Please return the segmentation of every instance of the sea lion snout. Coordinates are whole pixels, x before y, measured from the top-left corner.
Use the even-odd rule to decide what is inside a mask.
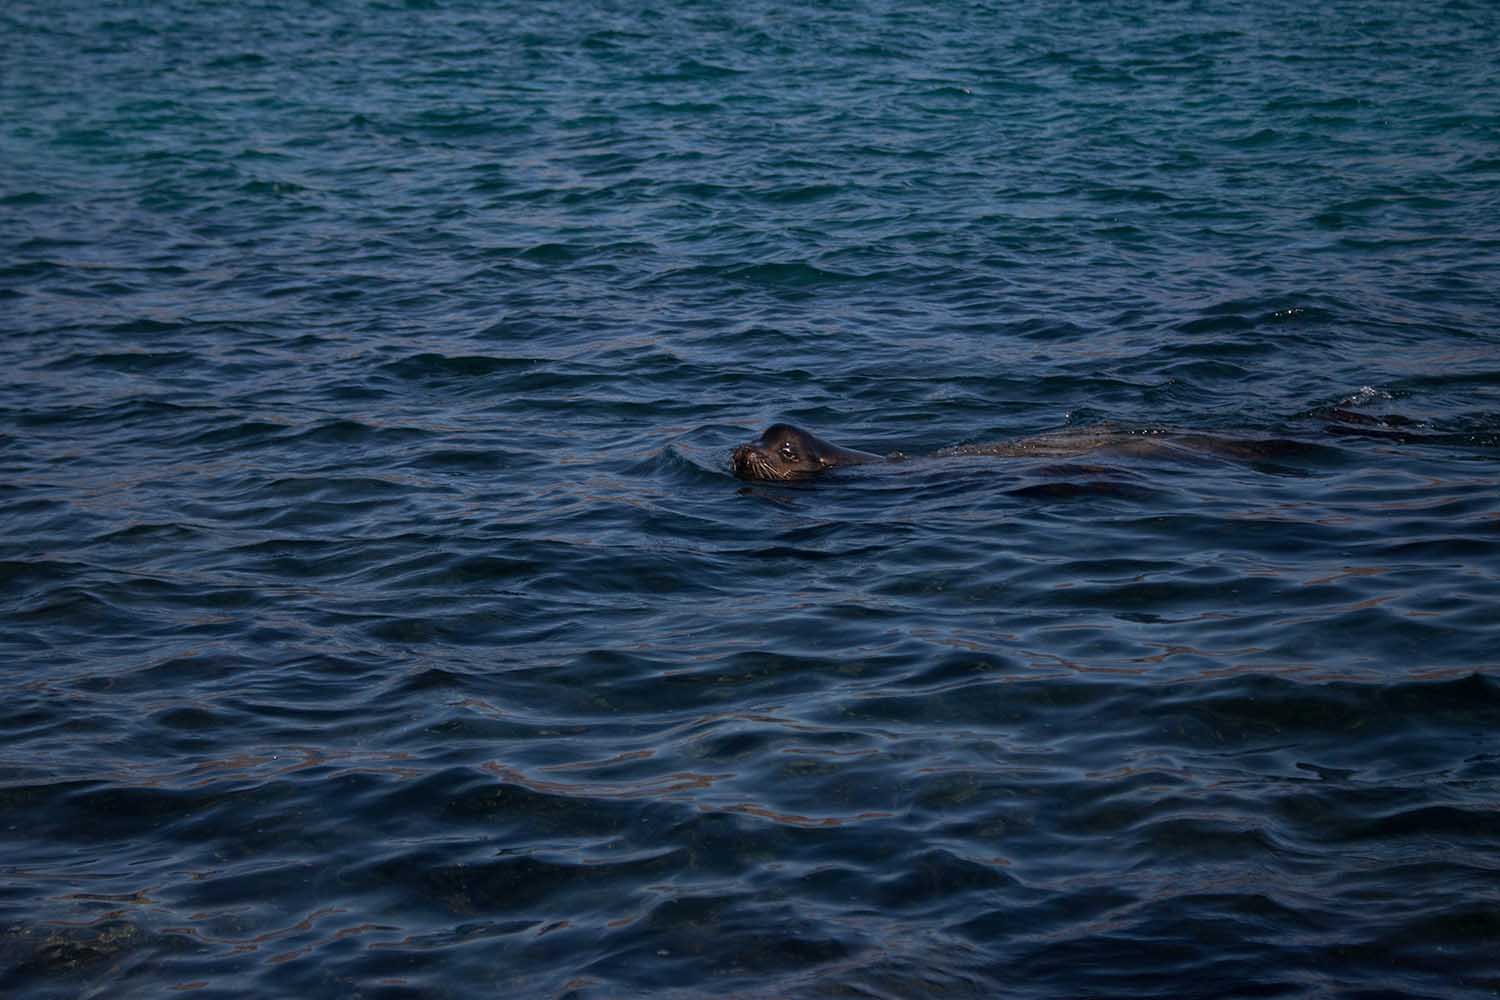
[[[755,443],[747,443],[735,447],[731,453],[731,464],[736,477],[752,479],[773,479],[782,477],[774,473],[774,465],[769,455]]]

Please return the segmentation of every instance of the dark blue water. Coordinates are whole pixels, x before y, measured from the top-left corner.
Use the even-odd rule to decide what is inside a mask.
[[[1500,7],[1486,2],[624,4],[41,2],[0,6],[0,991],[14,997],[1320,997],[1492,997],[1500,983]],[[912,456],[783,486],[736,481],[728,450],[781,418],[861,450]],[[1064,455],[927,455],[940,449],[1099,430],[1153,448],[1086,446]]]

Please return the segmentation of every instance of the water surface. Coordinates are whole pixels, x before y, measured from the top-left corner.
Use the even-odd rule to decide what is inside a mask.
[[[1488,997],[1500,990],[1500,295],[1500,11],[1487,3],[1043,3],[617,4],[64,2],[0,10],[0,988],[13,997],[279,996]],[[1233,447],[1026,457],[962,454],[843,469],[809,485],[744,484],[729,474],[728,449],[782,418],[859,449],[912,456],[1086,427],[1205,436]]]

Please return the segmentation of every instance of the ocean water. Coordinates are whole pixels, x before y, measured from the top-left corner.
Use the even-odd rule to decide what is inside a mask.
[[[0,7],[0,986],[5,997],[1495,997],[1500,979],[1500,6],[1479,0],[829,3],[14,1]],[[786,419],[849,447],[908,456],[783,485],[734,479],[729,449]],[[1045,455],[981,454],[997,441],[1101,433],[1116,444]]]

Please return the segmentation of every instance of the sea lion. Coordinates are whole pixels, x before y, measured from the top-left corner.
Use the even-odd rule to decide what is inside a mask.
[[[927,457],[938,459],[972,456],[1043,459],[1062,459],[1103,451],[1124,456],[1182,459],[1211,457],[1263,465],[1270,471],[1286,471],[1268,463],[1291,460],[1316,462],[1328,459],[1327,449],[1309,443],[1285,439],[1249,440],[1171,431],[1164,428],[1128,429],[1104,424],[1051,432],[1004,442],[964,445],[940,449]],[[759,440],[736,447],[731,454],[731,465],[735,476],[746,480],[783,481],[805,479],[838,467],[908,459],[900,452],[887,456],[839,447],[793,425],[779,422],[768,427]]]
[[[777,423],[767,428],[759,440],[738,446],[731,452],[731,465],[736,476],[750,480],[788,481],[807,478],[837,467],[902,460],[908,457],[899,452],[884,456],[837,446],[791,424]],[[1131,440],[1131,436],[1108,428],[1095,428],[1089,431],[1064,431],[1008,442],[945,448],[933,453],[931,458],[946,458],[967,455],[1006,457],[1071,457],[1110,444]]]
[[[730,456],[734,474],[743,479],[758,480],[787,481],[806,478],[836,467],[886,461],[882,456],[836,446],[790,424],[776,423],[767,428],[759,440],[736,447]]]

